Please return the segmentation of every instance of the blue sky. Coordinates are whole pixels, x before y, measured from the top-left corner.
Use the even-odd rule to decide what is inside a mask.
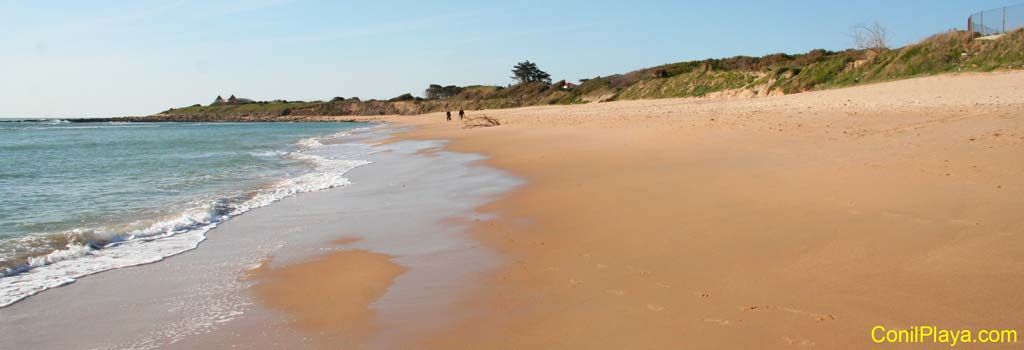
[[[1006,5],[1005,1],[967,0],[749,1],[523,1],[513,2],[443,1],[383,1],[361,2],[284,0],[140,1],[0,1],[0,117],[61,117],[147,115],[171,107],[210,102],[218,94],[262,99],[316,100],[334,97],[388,98],[408,92],[419,95],[428,84],[508,84],[511,65],[527,58],[558,79],[574,80],[685,60],[780,52],[797,53],[816,48],[839,50],[851,46],[848,34],[852,25],[877,21],[890,28],[893,44],[900,46],[952,28],[964,28],[969,13]]]

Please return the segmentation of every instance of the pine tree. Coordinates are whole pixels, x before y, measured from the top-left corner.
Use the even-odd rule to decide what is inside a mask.
[[[551,79],[549,74],[539,69],[536,64],[527,60],[528,61],[521,62],[515,65],[512,71],[514,75],[511,78],[516,80],[520,83],[525,83],[542,82],[550,84]]]

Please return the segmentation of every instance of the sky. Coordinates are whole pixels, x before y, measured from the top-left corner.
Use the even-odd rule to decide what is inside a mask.
[[[964,29],[968,14],[1007,5],[1007,1],[963,0],[754,1],[750,0],[715,1],[378,1],[230,0],[42,1],[0,0],[0,117],[79,117],[148,115],[173,107],[210,103],[217,95],[245,97],[260,100],[326,100],[336,96],[385,99],[407,93],[421,96],[428,85],[510,84],[511,66],[522,60],[534,61],[554,79],[570,81],[625,72],[677,61],[775,53],[801,53],[817,48],[839,50],[851,47],[851,26],[878,22],[889,28],[892,46],[901,46],[953,28]]]

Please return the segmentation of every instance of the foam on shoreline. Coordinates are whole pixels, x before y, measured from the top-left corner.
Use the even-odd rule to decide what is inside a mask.
[[[298,150],[285,153],[285,157],[305,162],[314,168],[306,173],[274,182],[242,196],[227,194],[221,198],[197,199],[191,207],[180,213],[156,219],[143,219],[129,224],[121,230],[102,227],[77,229],[48,237],[26,237],[37,244],[41,241],[44,246],[63,245],[63,248],[27,257],[19,264],[0,270],[0,308],[13,304],[27,297],[49,289],[75,282],[77,278],[113,269],[157,262],[169,257],[194,249],[206,238],[206,233],[221,223],[233,217],[297,194],[344,186],[351,182],[343,175],[350,170],[370,163],[360,159],[337,159],[325,155],[319,137],[312,137],[297,141]],[[349,131],[327,136],[332,138],[349,136]]]
[[[362,339],[369,345],[385,347],[401,336],[446,325],[461,317],[460,313],[433,317],[430,325],[414,322],[424,315],[437,315],[463,295],[472,276],[498,265],[501,258],[464,235],[470,223],[491,218],[474,210],[521,182],[499,170],[477,165],[482,155],[441,151],[425,156],[421,150],[441,148],[446,140],[378,142],[390,138],[394,130],[377,128],[337,138],[307,139],[297,157],[339,170],[352,165],[338,160],[363,159],[374,164],[353,169],[341,179],[321,175],[314,180],[343,185],[327,191],[315,191],[269,205],[217,225],[198,248],[188,254],[154,264],[93,275],[75,283],[0,309],[0,347],[126,349],[173,348],[260,347],[270,343],[289,348],[309,347],[311,339],[304,328],[295,328],[277,309],[256,298],[254,285],[263,281],[253,278],[254,269],[271,271],[315,260],[342,250],[359,250],[393,257],[393,263],[409,270],[389,283],[384,294],[366,301],[375,315],[372,321],[387,330]],[[187,242],[193,231],[166,238]],[[59,337],[44,335],[52,329],[66,329]],[[290,179],[307,184],[315,179],[295,177]],[[345,238],[359,237],[342,245],[334,243]],[[98,253],[114,252],[120,249],[108,248]]]

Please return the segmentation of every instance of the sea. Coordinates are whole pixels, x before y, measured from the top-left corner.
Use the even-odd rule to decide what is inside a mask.
[[[364,123],[135,123],[119,122],[75,123],[60,119],[0,120],[0,308],[42,291],[74,282],[77,278],[117,268],[153,263],[198,247],[209,230],[226,220],[293,195],[348,185],[345,173],[370,161],[351,157],[329,156],[318,150],[324,146],[320,141],[374,126]]]

